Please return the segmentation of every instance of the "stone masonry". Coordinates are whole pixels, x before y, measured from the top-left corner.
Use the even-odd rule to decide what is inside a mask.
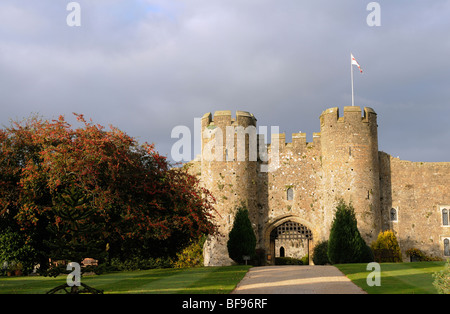
[[[202,119],[202,155],[191,163],[190,171],[200,177],[202,185],[211,191],[216,200],[214,217],[219,229],[218,235],[207,239],[204,248],[205,266],[230,265],[226,244],[237,206],[247,206],[257,239],[257,248],[265,254],[266,264],[273,264],[276,256],[284,255],[299,258],[312,253],[315,244],[329,238],[329,232],[338,200],[342,198],[354,206],[360,233],[369,245],[376,239],[379,232],[388,229],[395,230],[405,261],[407,249],[418,248],[427,254],[443,258],[450,255],[448,245],[450,238],[450,162],[427,163],[400,160],[378,150],[377,115],[372,108],[344,107],[343,117],[339,115],[339,107],[324,110],[320,117],[320,133],[313,133],[313,143],[306,143],[306,133],[292,133],[292,142],[286,143],[285,134],[272,134],[271,144],[265,146],[263,136],[256,134],[256,118],[248,112],[237,111],[234,119],[229,111],[219,111],[205,114]],[[277,240],[274,231],[287,222],[294,222],[313,236],[305,240]],[[447,222],[445,215],[447,209]]]

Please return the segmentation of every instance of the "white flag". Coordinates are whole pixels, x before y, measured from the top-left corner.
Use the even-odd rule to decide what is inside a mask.
[[[360,73],[364,73],[363,72],[359,64],[354,57],[352,53],[351,55],[351,64],[354,65],[355,65],[359,68],[360,72]]]

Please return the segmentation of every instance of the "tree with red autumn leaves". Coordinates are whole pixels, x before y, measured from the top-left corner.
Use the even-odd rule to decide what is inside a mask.
[[[82,115],[76,115],[82,127],[74,129],[62,116],[55,120],[49,121],[34,117],[21,122],[13,122],[11,126],[0,131],[0,228],[5,226],[23,235],[25,244],[34,247],[36,261],[44,271],[49,266],[48,259],[69,259],[71,254],[78,260],[88,257],[103,260],[106,256],[122,259],[132,256],[147,257],[172,257],[192,239],[216,231],[212,221],[213,199],[208,191],[200,187],[197,179],[182,168],[172,168],[169,162],[155,151],[154,146],[146,143],[142,144],[115,127],[106,128],[85,120]]]

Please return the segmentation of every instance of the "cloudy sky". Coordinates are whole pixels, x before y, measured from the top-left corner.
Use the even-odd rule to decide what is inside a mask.
[[[381,26],[367,25],[368,0],[146,0],[79,0],[81,26],[67,26],[67,0],[1,0],[0,5],[0,125],[9,125],[9,119],[20,119],[36,112],[47,118],[54,118],[62,114],[72,123],[72,112],[80,113],[103,125],[113,124],[140,141],[154,142],[159,152],[170,157],[171,146],[178,140],[171,138],[171,130],[178,125],[185,125],[193,129],[194,118],[215,110],[250,111],[258,120],[258,125],[279,126],[290,142],[292,132],[306,132],[308,141],[312,141],[312,133],[320,131],[319,115],[326,108],[351,106],[350,57],[352,51],[365,72],[361,75],[355,67],[355,105],[372,107],[378,113],[379,135],[379,149],[406,160],[419,161],[450,161],[450,0],[380,0]]]

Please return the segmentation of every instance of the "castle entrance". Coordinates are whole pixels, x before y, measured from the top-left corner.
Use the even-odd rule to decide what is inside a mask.
[[[269,261],[273,265],[276,257],[291,257],[299,259],[307,255],[311,258],[310,249],[310,240],[312,240],[312,233],[310,229],[303,224],[292,221],[286,221],[272,230],[270,234],[270,254],[273,260]]]

